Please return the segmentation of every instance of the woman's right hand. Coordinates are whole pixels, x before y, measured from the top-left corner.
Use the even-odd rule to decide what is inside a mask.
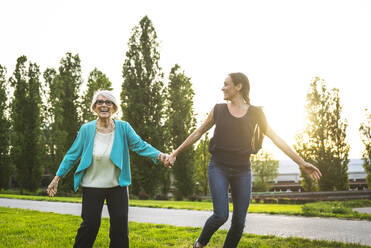
[[[49,185],[47,189],[47,192],[50,197],[53,197],[57,192],[58,183],[60,178],[59,176],[55,176]]]
[[[313,165],[307,162],[305,162],[301,165],[298,166],[313,180],[318,180],[320,179],[322,175],[319,169]]]
[[[168,163],[172,164],[170,165],[173,166],[176,160],[176,155],[174,153],[173,151],[173,153],[169,155],[167,159]]]

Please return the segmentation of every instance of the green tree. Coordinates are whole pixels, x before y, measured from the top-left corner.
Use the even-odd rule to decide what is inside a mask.
[[[10,179],[12,168],[10,162],[9,151],[10,143],[9,145],[10,139],[9,134],[10,124],[7,116],[8,110],[8,83],[6,79],[6,68],[0,64],[0,188],[8,188],[10,185]]]
[[[83,122],[87,122],[92,120],[95,119],[94,115],[91,111],[90,108],[91,102],[93,98],[95,92],[99,90],[112,90],[112,84],[106,75],[100,71],[96,68],[90,73],[88,78],[87,89],[84,93],[82,99],[82,120]]]
[[[164,97],[162,96],[163,86],[163,75],[161,67],[159,65],[160,54],[158,50],[159,45],[155,29],[150,19],[146,16],[141,19],[139,24],[133,28],[131,37],[128,42],[129,49],[126,54],[126,58],[123,67],[123,80],[121,95],[121,106],[123,113],[123,119],[129,122],[138,134],[146,141],[159,150],[164,150],[164,140],[163,115]],[[154,166],[150,160],[143,158],[134,153],[131,153],[131,159],[133,180],[131,189],[133,193],[138,194],[143,191],[153,197],[160,184],[160,176],[165,168]]]
[[[271,182],[279,175],[278,170],[279,165],[279,161],[273,159],[273,155],[263,150],[260,150],[256,155],[252,155],[251,158],[252,172],[254,177],[253,182],[253,191],[260,192],[264,192],[268,191],[272,187]]]
[[[42,113],[44,121],[42,127],[42,132],[43,142],[45,149],[44,159],[45,163],[45,169],[44,171],[46,175],[50,175],[47,181],[51,182],[50,181],[55,174],[60,162],[61,157],[63,156],[62,145],[66,138],[66,133],[62,128],[61,130],[63,116],[62,115],[63,111],[62,107],[60,103],[62,96],[62,85],[56,83],[56,79],[57,73],[55,69],[47,68],[43,74],[44,81],[43,88],[43,99],[45,99],[45,103],[42,109]]]
[[[193,100],[194,92],[192,88],[192,84],[190,78],[185,75],[181,70],[179,65],[175,65],[171,70],[169,77],[169,81],[167,91],[167,112],[166,110],[167,117],[166,126],[169,131],[169,147],[174,149],[183,143],[184,140],[194,131],[196,123],[193,110]],[[173,175],[174,173],[176,191],[175,192],[176,196],[181,199],[193,194],[194,186],[194,151],[192,146],[191,148],[186,150],[177,157],[177,162],[173,169]]]
[[[339,89],[328,90],[324,81],[317,77],[312,81],[307,97],[306,109],[307,117],[306,128],[301,134],[297,135],[297,142],[295,148],[299,155],[309,162],[318,167],[323,175],[319,181],[319,189],[323,191],[342,190],[348,189],[348,174],[347,174],[349,159],[348,160],[349,146],[345,141],[346,135],[347,121],[341,118],[342,105],[340,104]],[[302,172],[304,191],[316,190],[316,184]]]
[[[48,99],[48,119],[50,122],[50,134],[48,144],[50,155],[52,158],[53,164],[49,165],[54,175],[65,154],[72,144],[78,132],[80,126],[82,122],[80,117],[78,114],[81,107],[79,94],[81,85],[82,84],[80,59],[77,53],[75,56],[67,52],[65,57],[61,59],[59,68],[57,73],[54,69],[47,69],[44,73],[44,78],[49,90]],[[73,176],[71,172],[65,179],[61,181],[60,189],[63,191],[71,191],[73,188]]]
[[[208,178],[208,166],[210,159],[210,154],[208,150],[209,143],[210,141],[208,136],[208,132],[207,131],[204,137],[204,138],[200,140],[195,151],[195,175],[196,185],[198,186],[198,190],[205,196],[208,195],[209,191]]]
[[[40,157],[42,152],[41,141],[40,128],[42,120],[40,112],[41,106],[41,101],[40,92],[41,84],[39,79],[40,75],[39,67],[33,63],[29,63],[28,70],[26,65],[27,59],[24,55],[17,59],[16,68],[10,80],[11,85],[14,89],[14,94],[11,105],[11,116],[13,128],[12,149],[12,159],[16,167],[17,173],[17,182],[22,191],[24,189],[34,191],[40,186],[42,171],[41,161]]]
[[[366,114],[366,121],[361,123],[359,130],[360,132],[362,141],[365,147],[362,155],[363,157],[363,166],[367,174],[367,178],[366,178],[369,190],[370,188],[371,190],[371,115],[366,108],[365,112]]]

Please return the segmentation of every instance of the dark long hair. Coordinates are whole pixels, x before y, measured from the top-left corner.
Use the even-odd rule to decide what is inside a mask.
[[[230,73],[229,76],[231,77],[232,81],[234,84],[235,85],[241,84],[242,86],[241,92],[244,99],[246,103],[250,105],[250,100],[249,96],[250,90],[250,84],[247,76],[244,74],[240,72],[235,72],[237,73]]]

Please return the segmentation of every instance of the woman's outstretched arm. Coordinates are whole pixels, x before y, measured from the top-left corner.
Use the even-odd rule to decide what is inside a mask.
[[[65,155],[59,167],[55,177],[52,180],[47,189],[47,192],[50,197],[53,197],[57,192],[58,184],[59,180],[65,176],[72,168],[75,164],[81,157],[83,149],[83,143],[85,139],[86,134],[85,133],[84,125],[82,126],[81,126],[76,138],[75,138],[74,142],[70,148]]]
[[[199,140],[202,135],[207,131],[215,124],[214,119],[214,109],[212,109],[206,119],[199,128],[196,129],[193,133],[188,136],[185,140],[176,150],[172,152],[168,159],[171,164],[174,164],[176,157],[181,151],[195,143],[198,139]]]
[[[269,137],[278,148],[279,148],[296,163],[297,163],[302,170],[311,178],[315,180],[319,180],[322,175],[318,168],[311,164],[303,160],[286,142],[275,133],[269,125],[268,125],[266,130],[265,135]]]

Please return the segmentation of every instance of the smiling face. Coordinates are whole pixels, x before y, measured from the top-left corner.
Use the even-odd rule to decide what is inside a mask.
[[[224,85],[222,89],[224,96],[224,100],[229,100],[233,99],[236,95],[240,94],[240,92],[242,85],[240,84],[235,85],[232,80],[230,76],[229,76],[225,79],[224,84]]]
[[[93,110],[97,113],[98,117],[104,119],[109,118],[116,112],[117,108],[114,103],[104,96],[102,95],[98,95],[97,99],[94,105]]]

